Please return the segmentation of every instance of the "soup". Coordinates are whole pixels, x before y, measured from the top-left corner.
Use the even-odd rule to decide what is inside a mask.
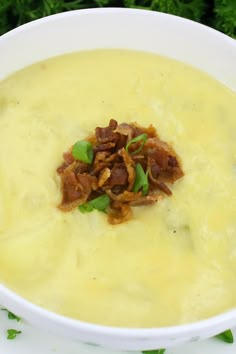
[[[35,64],[16,73],[0,83],[0,281],[30,301],[55,312],[85,321],[112,326],[145,327],[176,325],[206,318],[236,306],[236,156],[235,121],[236,94],[207,75],[193,68],[178,62],[151,54],[132,51],[114,50],[96,50],[66,55]],[[108,224],[106,215],[96,210],[91,213],[80,213],[77,208],[69,212],[63,212],[57,207],[61,200],[60,181],[56,169],[62,162],[62,154],[77,141],[86,137],[98,126],[107,126],[110,117],[124,123],[136,122],[144,127],[153,124],[162,139],[170,144],[181,158],[184,176],[172,186],[173,195],[162,199],[154,205],[134,207],[132,220],[116,225]]]

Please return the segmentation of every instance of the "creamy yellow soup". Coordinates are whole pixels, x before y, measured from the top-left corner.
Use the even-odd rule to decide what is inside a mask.
[[[31,301],[55,312],[90,322],[114,326],[145,327],[175,325],[206,318],[236,306],[236,116],[236,94],[204,73],[176,61],[146,53],[117,50],[98,50],[71,54],[54,58],[19,71],[0,83],[0,281]],[[134,218],[128,222],[113,226],[108,223],[106,215],[98,211],[82,215],[77,209],[67,213],[60,211],[57,207],[61,199],[60,181],[55,169],[62,163],[62,154],[76,141],[84,138],[98,126],[107,126],[110,117],[122,122],[136,122],[144,126],[152,124],[156,127],[161,139],[171,144],[181,159],[185,176],[171,187],[174,196],[165,198],[153,206],[134,207]]]

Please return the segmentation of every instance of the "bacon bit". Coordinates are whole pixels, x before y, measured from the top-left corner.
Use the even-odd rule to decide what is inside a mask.
[[[133,138],[134,133],[134,129],[133,126],[130,125],[126,123],[123,123],[118,125],[114,132],[118,133],[122,136],[127,136],[127,140],[126,143]]]
[[[131,219],[132,217],[132,211],[129,205],[127,204],[121,204],[119,208],[118,207],[114,208],[114,205],[112,209],[111,207],[108,213],[108,220],[110,224],[116,225],[122,223]]]
[[[59,175],[63,173],[68,166],[68,165],[65,161],[63,164],[62,162],[62,166],[61,164],[57,169],[58,170],[56,170]]]
[[[73,162],[71,166],[73,171],[77,174],[80,173],[80,174],[85,173],[88,171],[88,165],[86,163],[78,161],[74,161],[76,162]]]
[[[144,153],[146,157],[147,155],[149,176],[153,183],[155,183],[154,180],[158,179],[157,183],[161,182],[165,183],[166,182],[173,183],[184,175],[182,169],[180,168],[180,164],[177,159],[176,153],[174,151],[167,143],[163,142],[157,138],[151,138],[147,140],[147,141],[144,147],[145,152]],[[155,173],[157,172],[157,168],[159,169],[159,173],[158,177],[153,176],[153,172]],[[154,165],[155,163],[158,167],[156,167],[156,171],[154,172]]]
[[[122,193],[117,195],[112,192],[111,190],[107,190],[106,192],[111,199],[115,201],[118,201],[124,203],[130,202],[139,199],[142,195],[142,193],[140,192],[136,193],[127,191],[125,191]]]
[[[108,143],[101,144],[97,146],[94,147],[94,152],[105,151],[107,151],[108,149],[108,151],[115,147],[116,144],[113,142],[106,142]]]
[[[63,153],[64,163],[62,165],[57,168],[57,170],[58,174],[64,173],[62,172],[71,164],[75,161],[73,155],[72,157],[71,151],[70,151]]]
[[[113,131],[117,128],[117,123],[115,120],[111,119],[109,123],[109,126],[104,128],[98,127],[95,129],[95,133],[96,137],[98,143],[106,143],[116,141],[119,139],[119,135]]]
[[[126,167],[128,174],[128,185],[127,190],[130,191],[132,190],[134,184],[135,178],[135,168],[134,170],[135,164],[133,160],[130,156],[126,151],[124,147],[118,151],[118,154],[122,157]]]
[[[109,196],[111,203],[108,212],[108,222],[114,225],[124,222],[132,218],[132,206],[143,206],[153,204],[163,198],[163,193],[169,196],[173,195],[167,183],[173,184],[178,179],[184,176],[179,159],[172,147],[159,139],[155,128],[151,125],[146,128],[141,127],[135,123],[123,123],[118,125],[117,121],[111,119],[108,126],[104,128],[96,127],[94,135],[90,135],[86,140],[92,144],[93,148],[94,157],[93,161],[90,165],[75,159],[72,154],[72,149],[63,154],[64,162],[56,169],[61,178],[62,203],[58,207],[64,211],[69,211],[84,203],[105,193]],[[135,180],[135,169],[138,162],[142,167],[144,172],[148,174],[149,188],[149,193],[144,197],[141,191],[135,193],[132,191]],[[147,140],[141,150],[136,154],[131,155],[140,145],[140,143],[133,143],[127,152],[125,148],[127,143],[132,139],[144,133],[147,134]]]
[[[73,156],[71,151],[67,151],[69,152],[65,152],[63,155],[63,157],[65,161],[68,165],[72,164],[75,160]]]
[[[152,157],[148,156],[148,169],[149,177],[154,184],[158,183],[157,179],[158,179],[159,176],[161,171],[161,167],[158,164],[156,160]]]
[[[171,190],[170,190],[166,184],[162,182],[158,183],[155,185],[162,191],[169,196],[173,195],[172,194]]]
[[[80,175],[80,174],[76,176],[73,172],[67,169],[63,174],[62,183],[63,200],[59,207],[61,210],[65,211],[69,211],[73,209],[80,204],[84,203],[87,199],[89,196],[91,192],[91,182],[92,182],[89,175],[85,174],[84,175]]]
[[[98,183],[98,187],[102,187],[107,180],[108,180],[111,175],[111,173],[110,169],[106,167],[107,168],[105,168],[100,172],[99,177]]]
[[[160,177],[161,173],[161,168],[157,163],[155,159],[148,157],[148,169],[149,177],[152,183],[155,185],[162,191],[169,196],[173,195],[172,194],[171,190],[168,188],[164,182],[160,182],[158,178]]]
[[[151,125],[149,127],[145,128],[140,126],[136,123],[134,123],[133,126],[134,128],[134,132],[133,137],[139,136],[140,135],[144,133],[146,133],[149,139],[150,138],[154,138],[158,137],[157,133],[155,128]]]
[[[91,173],[92,175],[96,175],[103,169],[107,167],[110,167],[111,164],[110,163],[115,159],[116,155],[117,154],[112,155],[110,152],[106,151],[100,151],[96,153],[95,158],[93,163],[93,167]]]
[[[126,167],[124,163],[115,163],[111,170],[111,175],[109,179],[109,185],[110,187],[126,185],[128,180],[128,173]]]
[[[134,206],[149,205],[156,203],[158,200],[162,199],[162,196],[159,194],[154,194],[152,195],[148,195],[140,198],[131,202],[130,201],[130,206]]]
[[[95,168],[98,167],[100,163],[104,163],[108,164],[112,162],[116,159],[117,154],[111,154],[111,152],[107,151],[100,151],[98,152],[97,152],[95,157],[93,165]]]
[[[168,166],[173,167],[178,167],[178,163],[176,157],[174,156],[168,156]]]

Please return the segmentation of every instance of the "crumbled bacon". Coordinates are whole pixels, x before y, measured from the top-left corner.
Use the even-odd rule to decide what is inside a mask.
[[[148,205],[156,203],[158,200],[162,199],[162,196],[158,194],[152,194],[145,196],[141,196],[139,199],[131,201],[130,204],[130,206],[135,206]]]
[[[119,133],[122,136],[126,136],[127,138],[127,142],[132,139],[134,134],[134,130],[133,126],[130,125],[126,123],[122,123],[120,124],[119,124],[115,130],[115,132]]]
[[[127,152],[124,147],[118,151],[118,153],[122,158],[125,164],[127,170],[128,176],[128,183],[127,190],[130,191],[131,191],[135,180],[135,164],[133,160],[129,154]]]
[[[138,199],[142,196],[142,193],[140,192],[136,193],[132,192],[130,192],[126,190],[124,192],[117,195],[110,190],[108,190],[106,191],[108,195],[111,199],[111,200],[118,201],[124,203],[130,202],[134,201]]]
[[[125,221],[128,221],[132,216],[132,211],[129,205],[120,203],[120,205],[118,206],[116,206],[113,204],[111,209],[110,210],[108,215],[108,219],[109,223],[114,225],[122,223]]]
[[[98,127],[95,129],[95,133],[96,137],[98,143],[102,143],[102,144],[110,142],[117,141],[119,138],[119,134],[114,132],[117,127],[118,124],[117,123],[114,119],[111,119],[109,123],[109,126],[104,128]]]
[[[91,178],[88,174],[76,174],[72,171],[66,169],[63,174],[62,181],[62,186],[63,198],[62,202],[59,207],[62,211],[70,211],[79,204],[85,203],[89,196],[91,192],[91,187],[92,183]]]
[[[67,151],[69,152],[65,152],[63,155],[63,159],[64,157],[65,163],[67,163],[69,165],[73,163],[75,160],[73,156],[71,151]]]
[[[148,128],[144,128],[135,123],[128,124],[124,123],[118,125],[117,121],[111,119],[107,127],[96,127],[94,135],[90,135],[86,140],[92,144],[93,152],[94,156],[91,165],[75,159],[72,154],[72,149],[63,154],[64,162],[56,169],[61,179],[62,202],[58,207],[64,211],[69,211],[82,204],[106,193],[109,197],[111,202],[108,211],[108,221],[112,224],[119,224],[132,218],[132,207],[150,205],[155,203],[166,195],[171,196],[172,192],[168,185],[173,183],[184,175],[181,168],[179,159],[172,147],[166,143],[160,140],[155,128],[151,124]],[[133,189],[136,177],[135,168],[138,162],[141,165],[144,171],[148,175],[149,191],[147,195],[143,195],[142,191],[134,192]],[[131,144],[127,150],[126,146],[128,142],[142,134],[146,134],[147,138],[146,142],[139,141]]]
[[[111,188],[117,186],[126,185],[128,180],[128,173],[126,167],[124,163],[115,163],[111,170],[111,172],[109,180],[109,185]]]
[[[112,142],[106,142],[108,143],[104,143],[94,147],[94,151],[96,152],[103,151],[108,151],[112,149],[116,146],[116,143]]]
[[[99,175],[98,186],[98,187],[102,187],[105,183],[110,177],[111,176],[111,172],[109,168],[105,167],[100,173]]]

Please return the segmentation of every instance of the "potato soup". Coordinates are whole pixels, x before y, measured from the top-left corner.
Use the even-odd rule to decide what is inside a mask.
[[[112,326],[139,327],[151,327],[175,325],[201,320],[236,307],[236,184],[236,94],[204,73],[179,62],[152,54],[119,50],[95,50],[56,57],[33,65],[14,74],[0,83],[0,282],[32,302],[57,313],[85,321]],[[143,126],[153,125],[162,139],[170,144],[181,159],[184,176],[171,187],[173,195],[160,200],[154,205],[133,208],[133,219],[118,225],[110,225],[105,214],[95,210],[91,213],[80,213],[77,208],[70,212],[64,212],[58,209],[61,198],[60,183],[56,170],[62,162],[62,155],[75,142],[88,136],[98,126],[107,126],[111,118],[127,123],[136,122]]]

